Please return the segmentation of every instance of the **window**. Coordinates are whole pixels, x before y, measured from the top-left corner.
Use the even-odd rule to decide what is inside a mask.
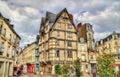
[[[68,51],[67,53],[69,58],[72,58],[72,51]]]
[[[60,55],[60,53],[58,49],[56,52],[56,57],[59,57]]]
[[[6,35],[6,31],[5,27],[2,31],[2,35],[5,36]]]
[[[68,29],[72,29],[72,25],[70,24],[68,24]]]
[[[59,22],[58,24],[58,28],[60,29],[61,28],[61,24]]]
[[[84,71],[84,65],[81,66],[81,71]]]
[[[86,69],[88,69],[88,65],[86,65]]]
[[[92,42],[89,42],[88,47],[90,49],[92,49]]]
[[[83,43],[84,43],[84,38],[80,38],[80,42]]]
[[[67,46],[72,47],[72,42],[68,41],[67,44]]]
[[[118,42],[116,40],[115,42],[115,46],[118,46]]]
[[[85,51],[85,49],[84,45],[81,45],[81,51]]]
[[[117,36],[115,34],[114,39],[117,39]]]
[[[116,54],[120,54],[119,48],[116,48]]]
[[[12,36],[12,35],[10,34],[9,39],[11,42]]]
[[[0,42],[0,55],[2,55],[4,51],[4,42]]]
[[[56,45],[59,46],[60,44],[60,42],[58,41],[56,41]]]
[[[82,61],[85,61],[85,55],[82,55],[81,57]]]
[[[10,52],[10,46],[8,46],[7,53],[7,58],[9,56]]]
[[[72,33],[68,32],[68,33],[67,37],[70,38],[72,38]]]
[[[2,24],[0,24],[0,34],[2,29]]]
[[[60,36],[60,31],[57,31],[57,36]]]
[[[89,40],[90,38],[91,40],[91,34],[89,32],[87,36]]]
[[[69,19],[67,17],[63,17],[64,22],[65,22]]]
[[[13,49],[12,54],[12,59],[14,57],[15,53],[15,49]]]
[[[90,59],[93,59],[93,55],[90,55]]]

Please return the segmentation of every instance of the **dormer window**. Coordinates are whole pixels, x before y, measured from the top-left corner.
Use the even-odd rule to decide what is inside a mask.
[[[69,19],[67,17],[63,17],[64,22],[65,22]]]
[[[117,39],[117,37],[118,36],[114,35],[114,39]]]

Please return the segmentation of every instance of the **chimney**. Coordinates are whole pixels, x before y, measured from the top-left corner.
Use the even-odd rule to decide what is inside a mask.
[[[70,19],[73,21],[73,15],[71,14],[69,14]]]
[[[77,29],[80,29],[82,27],[82,23],[81,22],[77,25]]]
[[[11,24],[11,27],[14,28],[14,26],[15,25]]]

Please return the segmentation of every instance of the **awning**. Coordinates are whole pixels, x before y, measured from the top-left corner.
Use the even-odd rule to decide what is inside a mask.
[[[120,64],[110,64],[113,66],[120,66]]]

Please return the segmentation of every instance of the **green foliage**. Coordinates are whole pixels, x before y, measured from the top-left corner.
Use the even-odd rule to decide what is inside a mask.
[[[55,66],[55,73],[59,75],[63,74],[62,73],[62,69],[60,65],[59,64]]]
[[[74,66],[76,74],[76,77],[81,77],[82,76],[82,72],[80,71],[81,65],[80,59],[79,58],[75,61]]]
[[[115,60],[113,56],[111,55],[103,55],[97,58],[97,60],[98,64],[97,62],[96,68],[98,72],[98,73],[100,76],[101,77],[115,77],[115,74],[113,66],[110,64],[114,64],[115,62]]]
[[[64,65],[63,66],[63,71],[62,69],[63,73],[63,76],[65,77],[69,77],[69,75],[70,65],[66,64]]]

